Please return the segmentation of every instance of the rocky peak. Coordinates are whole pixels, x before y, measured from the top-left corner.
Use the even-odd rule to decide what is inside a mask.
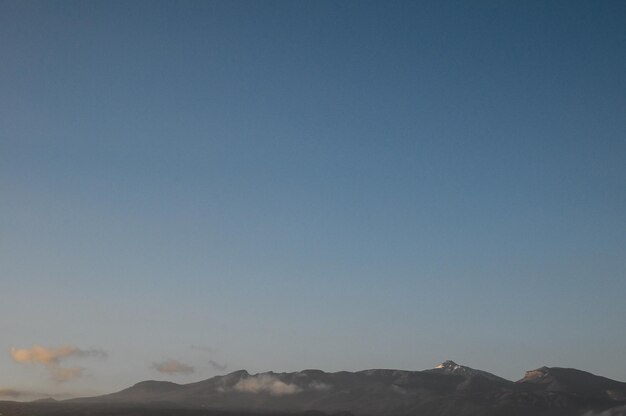
[[[462,368],[462,366],[458,365],[458,364],[451,360],[447,360],[434,368],[452,371],[457,370]]]

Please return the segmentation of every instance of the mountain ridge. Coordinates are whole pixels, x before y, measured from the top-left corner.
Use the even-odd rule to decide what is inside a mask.
[[[240,370],[187,384],[148,380],[111,394],[101,396],[73,399],[67,403],[160,405],[178,408],[238,411],[291,412],[319,411],[327,413],[348,412],[354,415],[398,416],[403,415],[438,416],[489,415],[528,415],[532,414],[559,415],[583,414],[587,412],[601,411],[626,405],[626,384],[580,370],[555,367],[543,367],[525,372],[523,379],[511,381],[485,371],[463,366],[449,360],[431,369],[419,371],[388,369],[372,369],[353,372],[345,371],[333,372],[311,369],[294,372],[266,372],[253,374]]]

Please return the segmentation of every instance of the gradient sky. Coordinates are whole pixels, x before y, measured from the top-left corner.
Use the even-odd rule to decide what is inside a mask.
[[[427,369],[447,359],[514,379],[541,365],[575,367],[626,382],[626,2],[622,1],[495,1],[308,2],[0,1],[0,389],[73,395],[110,392],[149,378],[188,382],[243,368],[251,372],[317,368],[330,371],[376,368]]]

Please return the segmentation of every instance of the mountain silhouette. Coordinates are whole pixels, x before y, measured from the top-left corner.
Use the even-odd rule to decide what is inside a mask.
[[[254,374],[241,370],[189,384],[179,384],[166,381],[143,381],[123,390],[111,394],[60,401],[47,400],[28,403],[0,402],[0,415],[5,416],[267,416],[273,415],[293,416],[526,416],[626,416],[626,383],[620,382],[579,370],[567,368],[543,367],[526,372],[523,378],[515,382],[484,371],[446,361],[432,369],[419,371],[375,369],[353,372],[343,371],[331,373],[313,369],[287,373],[269,372]]]
[[[543,367],[527,372],[521,380],[514,382],[484,371],[459,365],[452,361],[446,361],[433,369],[418,371],[376,369],[353,372],[343,371],[331,373],[317,370],[283,373],[270,372],[255,374],[242,370],[190,384],[179,384],[162,381],[145,381],[113,394],[71,400],[66,403],[83,404],[133,405],[187,409],[207,409],[242,412],[301,412],[314,411],[327,413],[348,412],[354,415],[406,415],[435,416],[492,415],[580,415],[617,409],[626,405],[626,383],[620,382],[575,369]]]

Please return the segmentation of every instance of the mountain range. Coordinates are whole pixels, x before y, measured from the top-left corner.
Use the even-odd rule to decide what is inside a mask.
[[[343,371],[330,373],[317,370],[283,373],[270,372],[255,374],[242,370],[190,384],[180,384],[164,381],[145,381],[118,392],[102,396],[82,398],[53,403],[38,403],[40,409],[54,408],[59,416],[63,409],[74,409],[69,414],[94,414],[93,409],[104,406],[109,409],[142,409],[146,412],[167,409],[171,414],[182,411],[208,415],[217,412],[244,414],[258,413],[271,414],[300,414],[304,413],[337,414],[360,416],[401,416],[408,415],[431,416],[528,416],[533,415],[556,416],[626,416],[626,383],[613,380],[575,369],[543,367],[527,372],[522,379],[513,382],[490,373],[447,361],[432,369],[420,371],[376,369],[354,372]],[[0,404],[0,412],[6,416],[12,413]],[[30,414],[45,414],[44,409],[39,413],[31,409]]]

